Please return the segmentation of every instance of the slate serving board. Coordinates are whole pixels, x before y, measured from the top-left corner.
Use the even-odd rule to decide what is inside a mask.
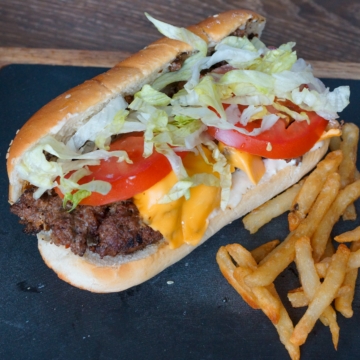
[[[1,188],[0,269],[0,359],[219,359],[287,359],[288,355],[272,325],[262,312],[250,309],[227,283],[219,271],[214,257],[219,246],[234,242],[240,242],[250,249],[275,238],[284,239],[287,233],[286,215],[268,224],[252,237],[244,228],[240,220],[233,222],[184,259],[144,284],[120,293],[106,294],[93,294],[73,287],[61,281],[43,262],[38,252],[36,238],[23,233],[16,217],[10,213],[7,198],[8,181],[5,164],[5,156],[8,146],[16,131],[37,109],[62,92],[105,70],[100,68],[90,68],[35,65],[11,65],[0,70],[0,143],[1,169],[0,184]],[[325,358],[330,359],[346,359],[358,357],[360,346],[360,291],[358,287],[354,303],[354,316],[350,320],[337,315],[341,331],[338,352],[333,349],[329,330],[318,322],[301,351],[303,359]],[[360,124],[360,81],[325,79],[325,83],[331,88],[348,83],[352,88],[351,105],[342,113],[342,118]],[[293,266],[281,273],[275,284],[283,300],[288,290],[300,286]],[[359,225],[359,221],[337,224],[333,233],[339,233]],[[291,309],[286,302],[290,315],[295,322],[299,320],[303,309]]]

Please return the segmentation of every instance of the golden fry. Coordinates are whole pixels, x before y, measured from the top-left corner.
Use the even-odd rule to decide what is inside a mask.
[[[231,256],[238,266],[240,266],[248,268],[253,269],[253,270],[257,268],[257,264],[256,262],[249,251],[239,244],[230,244],[225,246],[226,249],[230,256]]]
[[[312,243],[313,251],[313,255],[315,262],[319,261],[325,249],[327,241],[330,235],[331,231],[333,227],[345,210],[348,205],[352,203],[358,198],[360,197],[360,180],[359,180],[349,185],[339,192],[339,194],[335,200],[317,228],[316,231],[311,239]]]
[[[295,230],[301,221],[306,217],[322,188],[328,175],[336,171],[343,158],[341,150],[337,150],[328,154],[325,159],[318,163],[316,168],[306,179],[303,186],[293,201],[292,210],[288,215],[290,231]]]
[[[230,284],[234,287],[247,303],[254,308],[261,308],[274,325],[279,335],[281,341],[285,346],[289,353],[291,359],[296,360],[300,359],[300,352],[299,347],[290,342],[290,337],[294,329],[293,324],[286,310],[279,297],[273,284],[265,287],[261,287],[249,288],[243,279],[253,272],[252,268],[254,264],[255,260],[251,258],[251,254],[240,245],[233,244],[226,247],[221,247],[218,251],[216,258],[221,271]],[[232,259],[238,264],[242,264],[246,266],[235,266]],[[246,264],[250,266],[248,268]]]
[[[358,269],[351,269],[353,270],[347,272],[344,281],[343,286],[346,286],[350,288],[350,290],[344,294],[340,294],[342,295],[336,297],[335,302],[335,309],[340,312],[343,316],[347,318],[351,318],[353,315],[352,303],[354,298],[355,286],[358,274]]]
[[[257,263],[258,263],[266,257],[280,242],[279,240],[273,240],[259,246],[251,251],[251,254],[256,262]]]
[[[332,241],[330,236],[327,242],[325,250],[321,258],[321,260],[328,257],[331,258],[331,256],[335,253],[335,249]]]
[[[333,256],[326,276],[323,283],[321,284],[304,315],[296,326],[290,340],[296,345],[302,345],[305,341],[308,335],[321,315],[334,299],[345,278],[346,266],[351,251],[344,245],[340,244],[337,251]]]
[[[338,137],[332,137],[330,140],[330,142],[329,147],[331,151],[339,150],[340,149],[341,141],[341,137],[337,136]]]
[[[298,271],[301,284],[305,294],[309,300],[313,299],[317,290],[320,285],[320,280],[317,274],[312,256],[312,249],[310,243],[310,239],[304,236],[298,239],[295,244],[295,254],[296,252],[295,260],[296,266]]]
[[[287,295],[288,299],[293,307],[296,308],[308,306],[309,302],[309,301],[304,292],[301,286],[300,288],[294,289],[289,291]],[[336,295],[336,299],[343,296],[347,295],[352,291],[352,287],[351,286],[347,284],[348,285],[342,285]]]
[[[292,334],[294,329],[293,323],[289,316],[287,311],[282,302],[274,286],[272,287],[268,287],[274,297],[278,298],[280,305],[280,317],[278,323],[274,325],[279,335],[280,340],[283,344],[287,350],[292,360],[300,359],[300,351],[299,346],[293,344],[290,340]]]
[[[355,172],[354,178],[355,177],[354,181],[359,180],[360,178],[360,173],[358,169],[356,169]]]
[[[307,298],[310,302],[314,299],[316,293],[320,287],[321,284],[320,279],[316,271],[314,261],[312,255],[312,249],[310,243],[310,239],[307,237],[301,237],[296,241],[295,248],[296,255],[295,257],[295,261],[304,293]],[[321,316],[321,320],[324,324],[329,325],[332,336],[332,338],[335,349],[337,348],[339,337],[339,327],[336,320],[336,315],[334,310],[330,305],[325,308]]]
[[[341,177],[341,184],[342,188],[355,181],[356,166],[357,154],[358,143],[359,137],[359,128],[354,124],[350,123],[346,123],[343,127],[342,132],[342,137],[343,141],[341,142],[340,147],[343,153],[343,159],[339,167],[339,173]],[[343,220],[356,220],[357,216],[356,211],[354,204],[349,204],[342,216]]]
[[[352,302],[354,297],[355,291],[355,286],[358,273],[358,269],[354,269],[347,272],[344,282],[344,285],[348,285],[352,288],[349,294],[346,294],[336,299],[335,304],[336,309],[341,312],[344,317],[351,317],[353,313],[352,306]],[[356,241],[351,244],[350,248],[351,252],[350,257],[354,253],[360,251],[360,241]]]
[[[356,209],[354,203],[350,204],[349,204],[347,208],[345,210],[344,214],[342,215],[342,219],[345,221],[349,220],[354,221],[357,219],[357,214]]]
[[[268,287],[253,287],[252,290],[257,299],[258,303],[260,307],[274,325],[278,324],[280,317],[280,311],[281,305],[278,299],[274,297],[268,289]],[[274,286],[272,284],[268,286]]]
[[[269,222],[274,218],[290,210],[292,204],[295,197],[301,188],[303,181],[301,181],[291,187],[281,194],[274,198],[268,201],[261,206],[251,212],[243,218],[244,227],[249,230],[251,234],[255,233],[264,225]]]
[[[335,237],[334,239],[338,242],[343,243],[341,242],[346,242],[359,241],[360,239],[360,226],[352,230],[341,234]]]
[[[221,247],[218,251],[216,256],[216,260],[223,275],[227,280],[242,297],[244,301],[248,303],[248,305],[255,309],[259,309],[255,296],[245,288],[239,284],[236,280],[233,275],[234,271],[236,268],[229,255],[225,247]]]
[[[341,184],[342,188],[355,181],[355,176],[356,164],[357,156],[357,152],[359,137],[359,128],[354,124],[350,123],[346,123],[342,128],[342,141],[340,145],[340,149],[343,153],[343,159],[339,166],[339,173],[341,177]]]
[[[329,267],[329,265],[331,261],[331,257],[327,257],[320,260],[322,261],[315,264],[316,270],[319,277],[321,279],[325,278],[327,272]]]
[[[274,298],[271,293],[266,287],[262,287],[250,288],[244,283],[244,278],[253,271],[249,268],[240,266],[235,269],[234,273],[234,277],[239,284],[251,294],[253,294],[256,298],[257,303],[259,307],[265,314],[270,320],[273,324],[277,324],[279,320],[280,316],[280,305],[278,299]]]

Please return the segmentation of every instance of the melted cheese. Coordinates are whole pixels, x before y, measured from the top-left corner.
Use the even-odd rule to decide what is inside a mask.
[[[178,247],[185,243],[195,245],[201,240],[208,226],[208,218],[211,212],[220,205],[220,188],[203,185],[199,185],[190,189],[190,199],[185,201],[184,197],[170,203],[160,204],[158,202],[162,197],[168,193],[178,180],[174,172],[170,172],[167,176],[149,189],[135,196],[134,201],[144,221],[155,230],[159,230],[167,240],[172,248]],[[189,153],[183,161],[185,167],[190,177],[196,173],[212,173],[212,166],[205,163],[201,156]],[[210,159],[210,152],[204,148],[206,154]]]
[[[229,164],[236,168],[240,169],[245,172],[252,183],[256,185],[260,180],[266,171],[265,166],[261,157],[244,152],[231,147],[219,142],[219,148],[220,150],[228,160]]]

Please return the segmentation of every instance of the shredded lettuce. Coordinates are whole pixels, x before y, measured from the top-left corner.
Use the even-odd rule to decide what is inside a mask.
[[[182,180],[188,177],[188,175],[180,157],[175,152],[170,146],[165,143],[161,143],[163,144],[156,144],[155,146],[157,151],[165,156],[166,156],[172,167],[172,169],[176,175],[179,180]]]
[[[182,41],[192,46],[193,48],[206,55],[207,49],[207,43],[201,38],[192,32],[184,28],[181,28],[165,23],[154,18],[147,13],[145,15],[149,21],[153,23],[156,28],[165,36],[171,39]]]
[[[109,146],[111,141],[111,136],[116,134],[120,134],[125,122],[127,115],[128,117],[129,111],[125,110],[119,110],[114,117],[113,121],[105,126],[105,128],[99,131],[97,134],[95,138],[95,145],[100,149],[102,149],[109,150]]]
[[[200,37],[185,28],[179,28],[155,19],[145,12],[146,17],[152,22],[161,33],[171,39],[182,41],[190,45],[197,52],[184,61],[183,65],[180,70],[166,73],[157,78],[152,85],[155,90],[160,90],[172,83],[180,81],[186,81],[193,76],[193,67],[198,68],[197,72],[200,73],[202,59],[207,55],[207,43]]]
[[[106,126],[114,121],[114,117],[117,115],[120,110],[125,110],[127,106],[127,103],[122,96],[118,96],[111,100],[110,100],[106,106],[96,114],[92,116],[90,120],[80,127],[67,143],[66,145],[73,151],[77,151],[84,145],[86,141],[95,141],[96,138],[99,132],[103,130]]]
[[[67,211],[69,212],[73,211],[83,199],[91,195],[91,192],[86,190],[79,190],[74,193],[75,194],[70,193],[66,193],[64,196],[63,201],[63,208],[65,209],[68,202],[70,202],[72,203],[72,207]]]
[[[161,92],[156,90],[151,86],[147,84],[142,87],[141,91],[137,92],[134,96],[141,99],[147,103],[153,106],[168,106],[171,100],[172,99],[165,94]]]
[[[281,45],[279,48],[270,50],[265,53],[265,55],[248,68],[252,70],[260,71],[264,73],[269,74],[279,73],[290,69],[295,63],[297,59],[296,52],[292,51],[292,49],[295,45],[294,41],[289,43]]]
[[[290,100],[295,104],[300,106],[303,110],[314,111],[319,115],[323,117],[328,120],[334,119],[338,117],[337,113],[342,111],[349,103],[350,94],[350,90],[348,86],[341,86],[331,91],[328,89],[321,93],[319,93],[316,91],[305,88],[301,90],[297,88],[293,90],[289,96]]]
[[[226,115],[222,105],[220,97],[217,91],[216,86],[211,76],[204,76],[201,80],[198,85],[194,87],[194,91],[195,91],[199,98],[199,104],[203,107],[212,107],[217,113],[221,119],[226,119]]]

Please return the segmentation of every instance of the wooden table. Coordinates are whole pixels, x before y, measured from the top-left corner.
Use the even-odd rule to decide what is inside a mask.
[[[234,8],[247,8],[258,12],[267,17],[267,25],[262,38],[266,44],[275,46],[288,41],[296,41],[298,54],[312,63],[318,76],[327,77],[360,78],[359,52],[360,44],[360,4],[358,0],[270,0],[220,1],[186,0],[176,2],[171,0],[156,0],[151,2],[136,0],[125,2],[114,0],[101,1],[97,0],[72,1],[68,0],[50,0],[46,1],[34,0],[23,1],[17,0],[2,0],[0,7],[0,66],[12,63],[36,63],[93,66],[110,66],[158,38],[159,34],[143,15],[145,11],[160,19],[178,26],[193,24],[210,15]]]

